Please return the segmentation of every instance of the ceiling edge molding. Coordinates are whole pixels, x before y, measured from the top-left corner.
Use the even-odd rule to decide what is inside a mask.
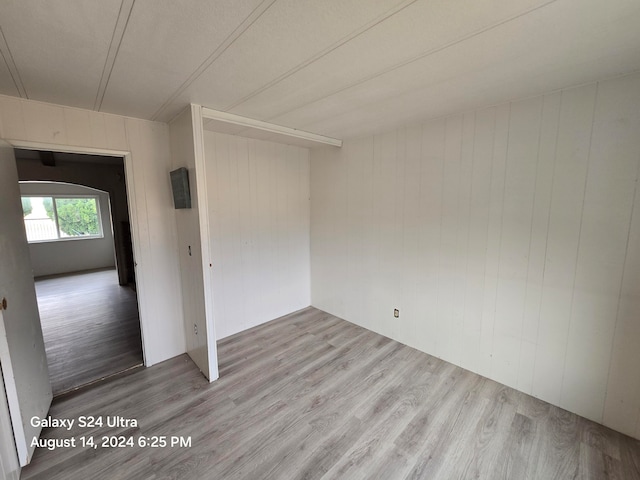
[[[241,136],[253,137],[252,132],[267,132],[267,134],[272,134],[276,137],[282,137],[300,140],[315,146],[327,146],[342,147],[342,140],[275,124],[212,109],[202,107],[202,117],[204,121],[206,119],[226,125],[234,125],[242,128]],[[215,127],[206,129],[216,131]],[[207,126],[211,125],[210,122]]]

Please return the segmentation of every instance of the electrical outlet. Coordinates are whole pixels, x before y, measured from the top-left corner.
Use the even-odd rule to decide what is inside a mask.
[[[399,309],[394,309],[394,316],[395,318],[399,318]]]
[[[198,331],[197,324],[194,324],[194,334],[197,335],[198,333]]]

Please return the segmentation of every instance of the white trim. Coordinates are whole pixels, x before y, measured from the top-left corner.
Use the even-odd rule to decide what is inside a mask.
[[[197,192],[197,206],[198,210],[202,261],[205,311],[209,373],[209,381],[212,382],[219,377],[215,328],[212,271],[212,258],[209,235],[209,222],[208,193],[206,177],[206,161],[204,151],[203,116],[202,111],[204,110],[201,106],[192,104],[191,108]]]
[[[225,112],[219,111],[204,107],[201,107],[201,117],[226,123],[269,132],[307,141],[321,145],[328,145],[338,147],[342,147],[342,140],[329,137],[292,128],[266,122]]]
[[[145,304],[146,298],[144,283],[144,275],[139,273],[143,266],[137,264],[137,260],[140,256],[140,246],[142,242],[140,233],[142,229],[139,224],[136,207],[136,199],[133,168],[130,151],[54,144],[2,138],[1,140],[16,148],[31,150],[41,150],[58,152],[121,157],[124,161],[126,192],[128,202],[134,260],[134,266],[139,317],[144,365],[148,366],[145,336],[154,329],[152,319],[147,318]]]
[[[41,150],[65,153],[71,153],[106,156],[119,157],[124,157],[131,152],[124,150],[103,149],[99,148],[75,146],[44,143],[9,139],[3,138],[3,140],[15,148],[18,148],[28,150]]]

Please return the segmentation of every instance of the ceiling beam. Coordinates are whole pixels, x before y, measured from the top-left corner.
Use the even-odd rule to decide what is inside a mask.
[[[56,162],[53,151],[39,151],[39,154],[40,160],[43,166],[54,167],[56,166]]]

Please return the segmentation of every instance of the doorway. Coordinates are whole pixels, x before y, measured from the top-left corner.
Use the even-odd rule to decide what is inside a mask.
[[[54,396],[59,396],[132,368],[143,365],[143,356],[127,193],[123,158],[106,156],[14,149],[23,202],[23,211],[34,275],[38,305]]]

